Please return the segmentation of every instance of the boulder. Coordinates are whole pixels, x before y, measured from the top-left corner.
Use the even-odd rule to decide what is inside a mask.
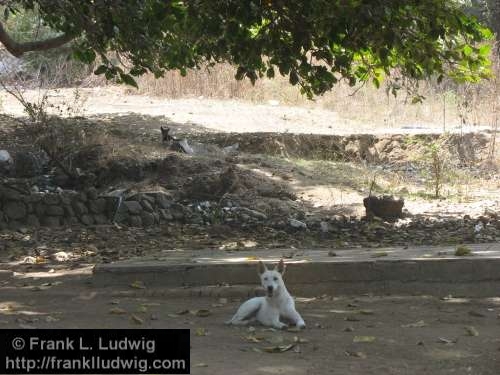
[[[23,202],[19,201],[9,201],[4,204],[4,205],[3,209],[4,213],[8,218],[13,220],[17,220],[21,219],[25,217],[27,213],[27,208],[26,206]]]
[[[404,205],[404,199],[396,199],[391,196],[383,196],[379,197],[375,196],[370,196],[365,198],[364,198],[363,202],[365,207],[366,212],[366,216],[370,218],[375,216],[387,220],[394,220],[403,216],[402,210]]]

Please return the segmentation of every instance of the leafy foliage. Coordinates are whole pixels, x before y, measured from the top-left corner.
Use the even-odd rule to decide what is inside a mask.
[[[386,76],[395,76],[390,87],[395,94],[404,84],[404,79],[417,80],[436,74],[439,81],[446,75],[458,81],[476,81],[489,76],[489,45],[484,43],[493,34],[473,17],[465,14],[462,7],[456,1],[444,0],[247,0],[184,0],[11,0],[8,11],[15,12],[21,9],[38,9],[45,24],[58,31],[75,36],[74,57],[89,64],[99,57],[103,63],[95,72],[125,84],[135,85],[134,77],[150,71],[159,78],[166,70],[177,69],[183,73],[204,63],[227,61],[237,66],[236,79],[248,78],[253,82],[263,76],[274,77],[277,72],[288,77],[291,84],[301,86],[303,92],[310,97],[329,91],[341,78],[353,85],[370,80],[377,88]],[[114,51],[116,59],[110,57],[109,51]]]

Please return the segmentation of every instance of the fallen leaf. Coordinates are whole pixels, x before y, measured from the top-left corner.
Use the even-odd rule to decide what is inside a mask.
[[[263,341],[265,339],[262,337],[258,337],[253,335],[249,335],[245,337],[246,340],[250,342],[259,343]]]
[[[191,314],[196,316],[199,317],[209,317],[207,316],[211,315],[211,311],[207,309],[199,309],[201,310],[196,310],[190,311]]]
[[[114,308],[108,311],[110,312],[108,313],[118,315],[126,314],[127,312],[126,310],[119,308]]]
[[[144,322],[145,321],[141,318],[133,314],[131,316],[132,321],[137,324],[143,324]]]
[[[207,336],[208,334],[207,330],[204,328],[197,328],[195,332],[195,335],[198,336]]]
[[[471,326],[467,326],[463,328],[466,330],[468,336],[479,336],[479,332],[474,328],[476,327]]]
[[[283,344],[284,340],[283,336],[271,336],[273,337],[266,338],[266,341],[271,344],[276,345]]]
[[[142,281],[139,281],[138,280],[134,281],[134,282],[130,284],[130,287],[137,289],[146,289],[146,288]]]
[[[146,313],[148,311],[146,306],[142,305],[138,308],[137,312],[142,313]]]
[[[368,358],[367,357],[365,353],[361,352],[345,351],[345,354],[348,356],[364,359]]]
[[[367,343],[372,342],[376,340],[376,337],[374,336],[355,336],[353,340],[354,343]]]
[[[449,345],[452,344],[458,343],[457,342],[458,340],[457,339],[451,340],[446,338],[440,337],[439,339],[438,337],[438,342]]]
[[[475,317],[485,317],[486,315],[480,312],[476,311],[469,311],[469,315]]]
[[[291,349],[296,345],[294,344],[287,344],[285,345],[281,345],[269,347],[266,347],[262,348],[263,351],[269,353],[282,353],[287,351]]]
[[[406,325],[401,325],[402,328],[420,328],[428,325],[422,320],[421,320],[414,323],[404,324]]]
[[[49,315],[50,316],[46,316],[45,321],[49,323],[54,322],[56,322],[60,320],[60,319],[53,317]]]
[[[308,340],[307,339],[296,336],[294,338],[294,342],[297,343],[307,343],[310,341]]]

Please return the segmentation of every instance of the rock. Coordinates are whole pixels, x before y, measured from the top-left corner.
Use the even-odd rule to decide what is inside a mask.
[[[64,262],[69,260],[70,259],[70,255],[67,252],[61,251],[51,255],[51,258],[56,261],[59,262]]]
[[[42,199],[45,204],[50,205],[57,205],[61,202],[60,195],[58,194],[45,194]]]
[[[64,205],[63,208],[66,216],[70,217],[74,217],[75,215],[75,213],[71,205]]]
[[[26,219],[26,222],[27,226],[31,227],[36,228],[40,227],[40,223],[38,217],[34,215],[28,215]]]
[[[45,212],[47,215],[54,216],[63,216],[64,214],[64,208],[60,206],[52,205],[48,205],[50,206],[46,206],[46,208]]]
[[[155,224],[155,218],[153,214],[149,212],[142,212],[141,217],[142,222],[143,226],[151,226]]]
[[[186,212],[185,208],[181,204],[175,203],[171,206],[170,211],[171,214],[175,220],[183,220],[186,216]]]
[[[95,214],[100,214],[105,212],[106,211],[107,203],[105,199],[103,198],[98,198],[100,199],[93,200],[89,202],[89,211]]]
[[[98,192],[96,188],[92,187],[88,189],[87,190],[87,198],[90,200],[97,200],[98,196]]]
[[[169,210],[165,209],[160,209],[160,215],[161,219],[165,220],[166,221],[172,221],[174,218],[172,214],[171,214]]]
[[[304,222],[294,219],[290,218],[288,221],[290,225],[294,228],[299,229],[306,229],[307,227],[307,226]]]
[[[73,209],[77,216],[81,216],[88,213],[88,209],[86,205],[82,202],[76,201],[77,202],[73,202]]]
[[[153,207],[149,201],[144,199],[140,203],[146,212],[150,213],[154,212],[154,208]]]
[[[130,214],[134,215],[138,215],[139,214],[143,211],[143,209],[140,203],[136,201],[124,201],[122,204]]]
[[[16,177],[34,177],[43,174],[44,168],[47,164],[47,160],[45,160],[38,154],[31,152],[16,152],[14,159],[14,171]]]
[[[245,207],[239,207],[235,209],[238,212],[243,213],[253,218],[264,221],[268,219],[268,216],[263,213],[259,211],[250,209]]]
[[[5,187],[0,187],[0,198],[2,198],[5,200],[22,200],[23,196],[24,195],[17,191],[16,190]]]
[[[380,197],[374,196],[370,196],[365,198],[364,198],[363,202],[365,207],[367,217],[371,217],[376,216],[388,220],[394,220],[403,216],[402,211],[404,204],[404,199],[396,199],[391,196],[384,196]]]
[[[0,174],[5,173],[5,174],[9,173],[13,166],[14,161],[13,160],[10,154],[7,150],[0,150]]]
[[[131,215],[130,217],[129,215],[128,222],[129,226],[134,227],[141,227],[142,225],[142,220],[140,216],[136,215]]]
[[[80,220],[84,225],[90,225],[94,224],[94,220],[92,216],[88,214],[83,214],[85,215],[81,215]]]
[[[155,196],[155,201],[157,205],[164,209],[170,208],[173,203],[172,198],[168,195],[164,193],[156,193]]]
[[[329,223],[324,221],[321,221],[320,224],[320,228],[321,232],[326,233],[330,232],[331,231],[331,227]]]
[[[27,213],[27,209],[25,204],[23,202],[17,201],[9,201],[4,204],[4,205],[3,209],[4,213],[9,219],[16,220],[21,219],[25,217]]]
[[[104,225],[109,223],[110,222],[108,218],[105,215],[101,214],[97,214],[93,216],[94,218],[94,222],[98,225]]]
[[[52,227],[58,227],[61,225],[60,218],[55,216],[44,216],[41,221],[43,226]]]

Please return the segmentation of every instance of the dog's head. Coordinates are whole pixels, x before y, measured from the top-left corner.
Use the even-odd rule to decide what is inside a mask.
[[[258,271],[261,281],[261,283],[266,292],[267,297],[272,297],[279,294],[284,287],[283,277],[285,269],[285,265],[282,258],[273,270],[269,270],[262,261],[259,261],[258,266]]]

